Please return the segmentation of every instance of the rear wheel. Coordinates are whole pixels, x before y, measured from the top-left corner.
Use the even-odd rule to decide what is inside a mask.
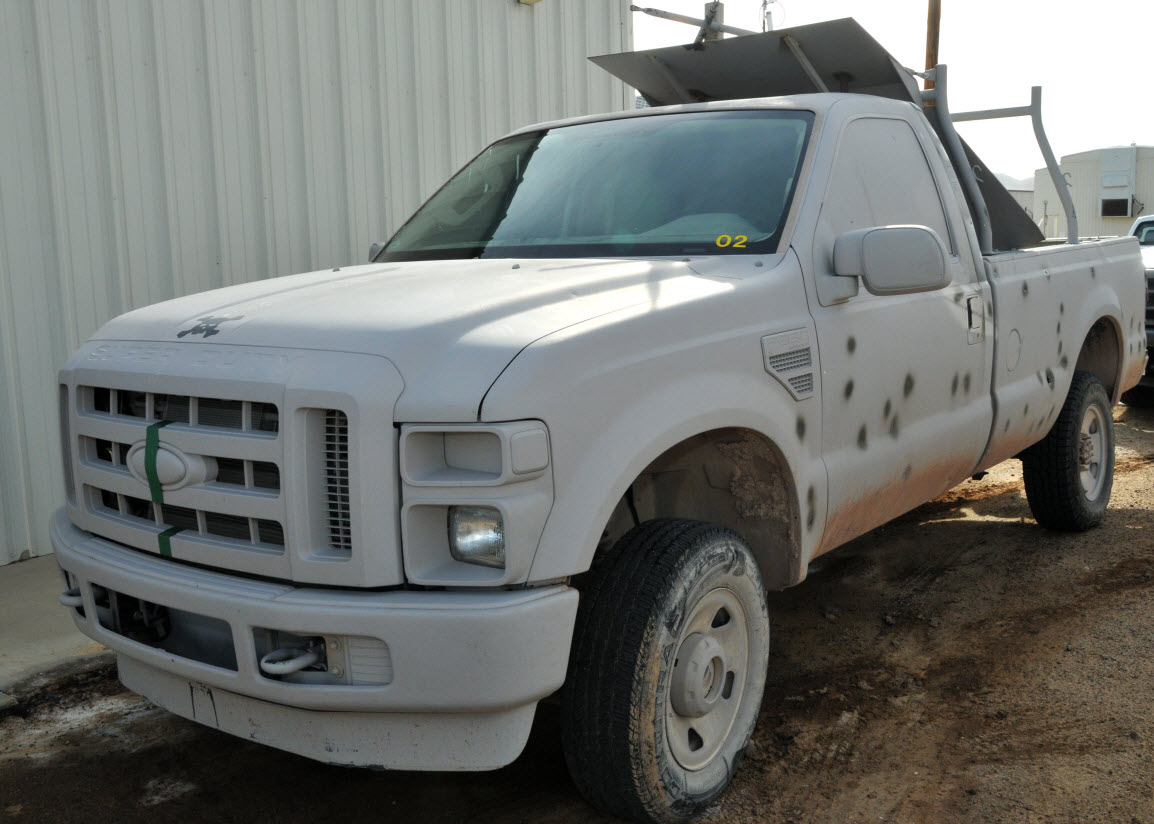
[[[1100,381],[1090,372],[1076,372],[1063,408],[1047,437],[1029,449],[1022,457],[1025,488],[1029,505],[1037,522],[1046,528],[1069,531],[1083,531],[1098,525],[1104,516],[1111,495],[1114,465],[1114,428],[1110,402]]]
[[[743,541],[728,529],[696,521],[656,520],[639,525],[621,539],[583,592],[562,709],[562,730],[566,758],[575,784],[588,801],[607,812],[637,822],[679,822],[699,814],[728,785],[752,734],[760,706],[768,657],[769,628],[764,589],[755,561]]]

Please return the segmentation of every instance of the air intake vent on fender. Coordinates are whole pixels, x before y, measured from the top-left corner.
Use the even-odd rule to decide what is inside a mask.
[[[810,397],[813,393],[815,377],[813,367],[814,361],[809,332],[805,329],[798,329],[767,336],[761,339],[765,370],[787,389],[795,399],[800,400]]]

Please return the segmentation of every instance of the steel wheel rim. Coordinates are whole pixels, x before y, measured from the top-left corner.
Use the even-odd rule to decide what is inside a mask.
[[[666,736],[670,751],[680,766],[687,770],[700,770],[709,764],[722,749],[730,734],[742,703],[749,660],[750,637],[746,613],[736,595],[728,588],[717,588],[705,594],[695,605],[678,638],[666,707]]]
[[[1080,429],[1078,456],[1079,479],[1085,496],[1088,500],[1096,500],[1103,488],[1106,478],[1105,465],[1107,461],[1106,446],[1106,424],[1103,414],[1097,406],[1091,405],[1085,412]]]

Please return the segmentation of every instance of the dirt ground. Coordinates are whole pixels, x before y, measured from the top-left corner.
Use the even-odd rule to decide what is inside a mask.
[[[820,560],[804,584],[770,598],[774,637],[765,702],[753,745],[731,788],[706,818],[710,822],[1154,822],[1154,412],[1117,408],[1117,467],[1111,511],[1104,526],[1082,536],[1048,533],[1034,525],[1022,494],[1018,463],[1007,463]],[[0,720],[0,821],[21,822],[257,821],[588,822],[604,820],[578,799],[564,771],[555,706],[542,707],[526,753],[508,769],[486,774],[377,773],[324,766],[249,743],[168,715],[122,689],[107,669],[32,694]]]

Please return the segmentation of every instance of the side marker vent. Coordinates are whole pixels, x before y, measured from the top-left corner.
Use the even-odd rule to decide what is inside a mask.
[[[806,348],[767,357],[767,366],[771,371],[784,372],[790,372],[810,367],[812,366],[812,358],[810,349]]]
[[[763,337],[761,340],[765,370],[784,386],[796,400],[802,400],[813,395],[815,378],[813,366],[814,360],[809,331],[805,329],[798,329]]]

